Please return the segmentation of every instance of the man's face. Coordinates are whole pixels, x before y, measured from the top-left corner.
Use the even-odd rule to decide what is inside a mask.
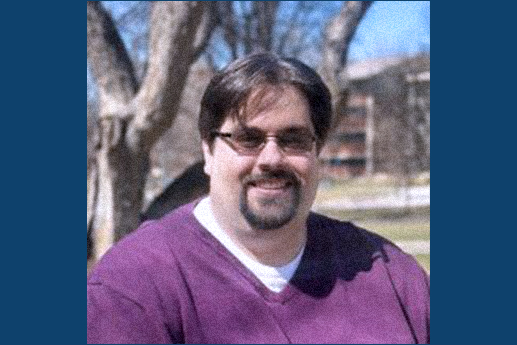
[[[205,170],[210,177],[210,195],[214,212],[224,227],[272,230],[287,226],[303,227],[315,197],[319,176],[316,146],[314,142],[307,151],[293,153],[281,146],[290,141],[286,140],[279,142],[277,138],[268,137],[262,148],[253,154],[240,152],[232,143],[235,136],[228,138],[215,137],[211,153],[207,143],[202,143],[206,162]],[[281,88],[277,87],[268,89],[259,102],[253,102],[247,108],[247,116],[243,124],[228,117],[219,130],[220,133],[254,133],[255,135],[280,136],[284,139],[292,138],[295,140],[304,135],[313,136],[315,131],[311,121],[309,105],[303,95],[295,87],[288,86]]]

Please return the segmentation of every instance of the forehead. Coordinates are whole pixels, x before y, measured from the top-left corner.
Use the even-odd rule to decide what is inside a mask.
[[[291,128],[306,128],[312,131],[314,129],[312,123],[309,104],[305,96],[300,90],[293,86],[287,85],[279,86],[267,86],[253,91],[236,114],[227,118],[223,124],[222,128],[226,129],[241,126],[257,128],[267,131],[273,131]]]

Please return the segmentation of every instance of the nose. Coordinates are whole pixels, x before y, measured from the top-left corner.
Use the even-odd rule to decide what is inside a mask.
[[[268,138],[268,139],[257,158],[257,163],[259,167],[263,170],[273,170],[279,168],[285,164],[285,158],[284,153],[274,138]]]

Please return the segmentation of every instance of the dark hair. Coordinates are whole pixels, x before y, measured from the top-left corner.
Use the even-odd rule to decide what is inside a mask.
[[[298,60],[293,58],[281,58],[271,53],[257,53],[234,61],[224,70],[213,77],[208,85],[202,98],[198,126],[200,134],[202,140],[208,143],[211,148],[214,138],[214,131],[218,131],[228,116],[234,116],[238,118],[241,109],[246,103],[252,92],[268,86],[275,86],[292,85],[299,89],[305,96],[310,107],[312,121],[318,140],[318,151],[323,145],[330,127],[332,114],[331,96],[329,91],[318,74],[314,70]]]

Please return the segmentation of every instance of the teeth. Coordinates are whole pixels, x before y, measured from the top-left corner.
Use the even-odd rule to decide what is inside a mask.
[[[259,181],[255,183],[255,186],[266,189],[277,189],[284,188],[288,185],[288,181],[280,180],[262,180],[264,181]]]

